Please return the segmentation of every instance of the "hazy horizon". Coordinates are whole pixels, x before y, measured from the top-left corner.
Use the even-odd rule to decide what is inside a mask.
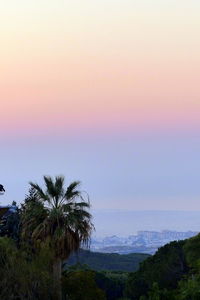
[[[200,41],[199,37],[200,20],[199,15],[200,3],[195,0],[188,1],[168,0],[135,0],[60,1],[48,0],[35,1],[19,0],[9,0],[0,2],[0,23],[2,30],[0,64],[0,86],[1,108],[0,126],[1,132],[0,163],[0,183],[5,184],[6,195],[0,198],[1,203],[20,202],[28,191],[28,182],[33,181],[42,184],[42,175],[65,175],[67,184],[73,180],[82,180],[82,189],[88,191],[93,208],[150,209],[200,210],[199,172],[200,168],[200,109],[199,92],[200,64]]]
[[[124,236],[135,235],[139,231],[159,231],[167,230],[178,231],[182,232],[191,231],[200,232],[200,211],[158,211],[136,211],[114,210],[94,210],[93,213],[93,219],[96,230],[93,234],[94,237],[102,237],[115,235],[120,236]]]

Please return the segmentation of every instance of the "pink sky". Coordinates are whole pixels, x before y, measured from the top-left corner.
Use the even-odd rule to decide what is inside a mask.
[[[48,131],[55,130],[60,131],[74,128],[75,131],[84,130],[115,130],[121,128],[132,131],[140,131],[161,129],[166,130],[200,130],[200,90],[199,86],[200,70],[200,41],[199,37],[200,21],[197,11],[200,7],[196,1],[191,1],[189,5],[184,1],[162,1],[163,5],[155,0],[151,1],[151,5],[146,1],[96,1],[94,5],[93,1],[30,1],[20,0],[16,2],[12,0],[0,4],[0,24],[3,29],[1,37],[0,76],[1,117],[0,125],[5,133]]]

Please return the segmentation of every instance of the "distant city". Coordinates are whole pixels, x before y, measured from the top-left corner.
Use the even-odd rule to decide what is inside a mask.
[[[199,233],[195,231],[188,231],[184,232],[167,230],[162,231],[138,231],[136,235],[131,235],[127,237],[121,237],[116,235],[104,237],[105,238],[100,238],[96,237],[92,239],[91,244],[91,251],[97,252],[108,253],[117,253],[121,254],[136,253],[143,253],[154,254],[158,248],[172,241],[186,239],[194,236]]]

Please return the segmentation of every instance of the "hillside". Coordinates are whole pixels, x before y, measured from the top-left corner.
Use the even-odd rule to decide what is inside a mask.
[[[194,237],[186,240],[176,242],[176,241],[170,243],[159,249],[156,254],[148,258],[148,259],[141,263],[139,270],[136,272],[130,273],[126,286],[126,296],[130,299],[136,300],[143,299],[153,299],[176,300],[178,299],[183,300],[196,300],[200,299],[200,288],[199,290],[200,282],[200,234]]]
[[[150,256],[147,254],[133,253],[125,255],[116,254],[104,253],[93,252],[85,250],[80,250],[78,254],[73,254],[69,259],[67,262],[66,266],[70,266],[79,263],[88,265],[92,270],[99,271],[103,270],[114,271],[122,271],[131,272],[135,271],[139,268],[139,264],[147,258]]]

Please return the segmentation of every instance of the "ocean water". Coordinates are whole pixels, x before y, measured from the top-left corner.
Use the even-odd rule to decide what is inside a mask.
[[[188,231],[200,231],[200,211],[139,211],[115,210],[92,210],[93,218],[93,222],[95,226],[96,231],[94,232],[94,236],[107,236],[111,235],[126,236],[136,234],[139,230],[160,231],[165,230]]]

